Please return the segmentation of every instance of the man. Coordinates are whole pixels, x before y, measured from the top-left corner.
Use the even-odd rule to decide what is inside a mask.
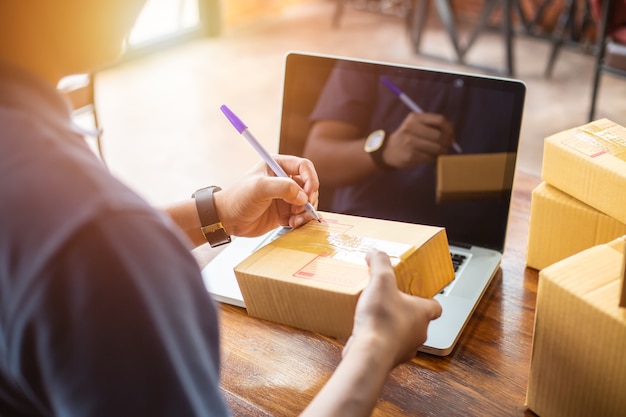
[[[441,154],[474,154],[517,151],[507,140],[512,122],[513,104],[505,91],[490,91],[465,84],[461,76],[453,84],[448,74],[426,71],[397,72],[391,67],[374,66],[364,71],[364,63],[340,61],[334,67],[310,116],[311,125],[303,155],[314,163],[319,172],[321,185],[334,189],[331,208],[333,212],[412,223],[445,226],[448,235],[466,241],[470,235],[474,241],[478,235],[485,246],[498,247],[501,234],[483,225],[490,224],[494,211],[507,215],[509,199],[464,199],[443,202],[437,201],[437,159]],[[391,91],[389,82],[414,101],[419,111],[410,108]]]
[[[304,159],[280,155],[278,161],[293,179],[273,177],[262,163],[228,190],[200,190],[194,199],[176,203],[160,214],[114,178],[103,167],[72,127],[68,105],[54,88],[64,75],[93,71],[114,59],[143,4],[137,0],[30,0],[3,0],[0,4],[0,256],[0,416],[201,416],[230,414],[219,392],[219,338],[216,308],[205,289],[190,247],[207,242],[201,228],[201,216],[212,215],[223,223],[224,235],[256,236],[282,224],[298,227],[311,219],[302,207],[307,201],[317,204],[318,177],[312,164]],[[353,334],[346,345],[342,363],[303,415],[369,415],[390,369],[412,357],[425,338],[428,323],[442,313],[437,302],[399,293],[387,255],[373,251],[368,258],[372,278],[357,306]]]

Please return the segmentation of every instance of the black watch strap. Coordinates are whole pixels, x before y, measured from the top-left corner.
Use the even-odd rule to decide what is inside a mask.
[[[383,152],[387,142],[385,139],[385,141],[381,147],[375,151],[371,152],[370,155],[376,165],[381,169],[386,171],[390,171],[395,169],[396,168],[386,163],[383,158]]]
[[[226,232],[223,225],[218,217],[214,202],[213,195],[216,191],[221,191],[221,188],[217,186],[210,186],[196,191],[192,196],[195,200],[198,213],[201,225],[201,230],[207,241],[211,247],[215,247],[226,244],[231,242],[231,237]]]
[[[388,140],[387,134],[384,130],[380,129],[371,133],[370,136],[375,135],[382,135],[382,142],[378,148],[374,150],[368,150],[366,141],[366,152],[368,152],[370,156],[373,160],[376,165],[381,169],[387,171],[394,170],[395,168],[384,161],[383,157],[383,153],[386,147]]]

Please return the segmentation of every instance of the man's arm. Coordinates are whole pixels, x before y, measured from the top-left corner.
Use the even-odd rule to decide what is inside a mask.
[[[381,171],[364,148],[366,137],[359,137],[359,128],[349,123],[331,120],[319,120],[312,125],[304,151],[304,156],[314,163],[318,171],[321,183],[328,187],[341,187],[356,184]],[[447,153],[454,140],[453,126],[441,114],[426,113],[409,113],[394,132],[385,132],[385,145],[382,158],[386,166],[399,169],[410,168],[426,162],[433,162],[438,155]]]
[[[265,163],[260,163],[245,176],[228,188],[214,193],[213,197],[217,215],[228,235],[252,237],[261,235],[280,225],[298,227],[311,220],[311,215],[304,210],[304,204],[310,202],[317,207],[319,182],[315,169],[309,160],[292,156],[276,155],[275,159],[291,178],[276,177],[269,169]],[[164,210],[186,235],[195,247],[207,242],[200,230],[201,226],[194,198],[168,205]]]
[[[359,137],[359,129],[355,126],[345,122],[330,120],[322,120],[314,123],[311,128],[304,150],[303,155],[314,163],[320,177],[320,181],[326,187],[334,188],[358,183],[379,171],[372,159],[364,150],[365,137]]]
[[[117,212],[106,213],[75,232],[38,276],[32,279],[28,296],[18,310],[11,336],[15,343],[15,357],[23,357],[19,378],[29,384],[29,400],[50,408],[41,415],[101,416],[180,416],[229,415],[219,393],[219,341],[217,312],[203,284],[196,262],[186,247],[158,217],[145,212]]]
[[[441,315],[441,307],[437,301],[407,295],[398,290],[394,274],[386,254],[374,250],[368,256],[371,277],[370,282],[361,295],[357,304],[353,332],[344,349],[343,359],[327,383],[304,411],[301,416],[370,416],[390,371],[396,366],[411,359],[426,339],[428,323]]]

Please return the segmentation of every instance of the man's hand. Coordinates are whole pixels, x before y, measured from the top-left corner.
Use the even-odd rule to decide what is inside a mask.
[[[370,267],[370,282],[361,295],[357,304],[352,335],[344,349],[344,356],[349,354],[352,344],[359,343],[369,344],[369,349],[377,349],[380,356],[391,358],[391,367],[407,361],[415,356],[418,348],[426,341],[428,324],[440,316],[442,311],[440,304],[435,299],[427,299],[409,295],[399,291],[394,272],[388,257],[384,252],[374,251],[368,253],[367,260]]]
[[[343,359],[327,383],[300,416],[370,416],[390,371],[397,365],[407,361],[415,356],[418,348],[426,339],[427,327],[431,320],[438,318],[441,314],[441,307],[437,301],[408,295],[400,292],[388,257],[384,252],[373,251],[368,254],[371,280],[362,293],[357,304],[353,332],[343,351]]]
[[[214,195],[217,212],[228,234],[239,236],[258,236],[280,225],[298,227],[306,223],[312,219],[311,215],[306,212],[303,207],[308,201],[317,208],[318,198],[319,180],[313,164],[307,159],[291,156],[278,155],[274,158],[291,178],[280,178],[275,176],[265,163],[260,163],[238,182]]]
[[[454,133],[452,124],[445,119],[443,115],[431,113],[409,113],[398,129],[391,134],[383,153],[383,159],[387,164],[397,168],[409,168],[421,163],[434,161],[437,156],[448,152],[454,140]]]

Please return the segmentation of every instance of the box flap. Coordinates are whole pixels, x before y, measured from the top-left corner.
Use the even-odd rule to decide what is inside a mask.
[[[606,244],[595,246],[547,267],[540,271],[540,281],[543,277],[552,281],[557,285],[564,288],[581,299],[594,304],[600,309],[618,318],[622,317],[623,312],[618,307],[621,297],[619,290],[624,274],[624,265],[625,237],[620,237]],[[595,297],[599,293],[603,293],[602,297]],[[606,287],[610,287],[611,291],[606,291]]]
[[[626,128],[625,128],[605,118],[579,127],[560,132],[547,138],[544,143],[544,156],[542,168],[542,179],[566,193],[616,219],[626,224],[626,195],[623,191],[626,187]]]

